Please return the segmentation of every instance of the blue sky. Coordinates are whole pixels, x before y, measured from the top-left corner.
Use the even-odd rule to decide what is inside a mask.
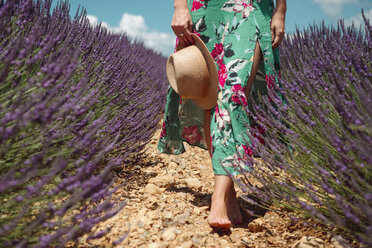
[[[173,0],[73,0],[69,0],[71,7],[71,14],[75,13],[79,5],[84,6],[87,10],[88,16],[92,23],[101,22],[110,29],[115,32],[125,32],[130,36],[144,41],[147,46],[156,50],[167,56],[173,51],[175,37],[170,27],[170,23],[173,15]],[[286,33],[292,33],[298,25],[300,30],[312,23],[318,23],[323,20],[328,24],[336,24],[338,19],[343,18],[349,24],[353,21],[359,26],[361,22],[361,8],[363,8],[368,18],[372,20],[372,0],[287,0]]]

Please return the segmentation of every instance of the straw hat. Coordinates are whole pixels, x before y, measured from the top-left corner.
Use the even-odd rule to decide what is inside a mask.
[[[216,106],[218,90],[218,75],[216,66],[210,53],[202,40],[197,35],[191,34],[196,44],[185,47],[182,42],[179,42],[175,52],[168,58],[166,68],[167,77],[171,86],[178,94],[184,98],[192,99],[196,105],[203,109],[210,109]]]

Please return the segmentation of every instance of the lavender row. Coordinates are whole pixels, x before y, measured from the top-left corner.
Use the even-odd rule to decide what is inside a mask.
[[[255,129],[250,128],[249,136],[253,152],[262,158],[257,160],[248,159],[246,163],[255,168],[247,173],[245,178],[236,181],[241,188],[259,198],[261,202],[255,201],[253,197],[247,196],[248,201],[268,207],[273,202],[294,210],[293,220],[300,216],[308,216],[343,231],[353,238],[366,245],[372,245],[372,159],[372,40],[372,28],[368,20],[364,17],[364,28],[348,27],[340,20],[337,26],[313,25],[303,31],[298,31],[284,40],[281,46],[282,78],[277,75],[277,84],[260,103],[256,102],[251,110],[247,110],[258,125]],[[252,186],[249,180],[252,175],[265,187]],[[284,102],[278,93],[282,93],[286,97]]]
[[[126,204],[110,199],[116,189],[113,185],[115,179],[114,170],[141,158],[144,147],[155,131],[164,102],[167,84],[164,75],[164,58],[154,51],[147,49],[140,43],[131,41],[124,35],[113,34],[99,25],[94,27],[89,24],[85,10],[80,10],[71,20],[68,2],[61,2],[51,11],[51,0],[40,1],[26,0],[0,0],[0,203],[0,246],[15,247],[48,247],[52,246],[61,247],[87,233],[98,223],[116,214]]]

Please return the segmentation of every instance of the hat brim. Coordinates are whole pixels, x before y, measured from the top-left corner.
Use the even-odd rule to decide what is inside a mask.
[[[217,103],[218,89],[218,84],[219,80],[216,66],[214,61],[208,49],[204,43],[197,35],[193,34],[191,34],[192,37],[195,43],[194,45],[200,50],[204,57],[206,62],[209,73],[209,77],[210,81],[208,91],[207,89],[207,94],[204,98],[198,99],[192,99],[195,104],[199,107],[203,109],[211,109],[215,107]],[[178,51],[186,47],[183,43],[184,42],[179,41],[175,51]]]

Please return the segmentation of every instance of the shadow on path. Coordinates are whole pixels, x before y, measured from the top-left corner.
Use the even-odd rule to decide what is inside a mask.
[[[194,191],[194,190],[188,187],[179,187],[173,186],[168,188],[167,187],[166,191],[173,192],[178,192],[189,193],[193,195],[193,200],[189,201],[195,206],[198,207],[209,206],[211,197],[213,195],[210,193],[203,193],[198,191]]]

